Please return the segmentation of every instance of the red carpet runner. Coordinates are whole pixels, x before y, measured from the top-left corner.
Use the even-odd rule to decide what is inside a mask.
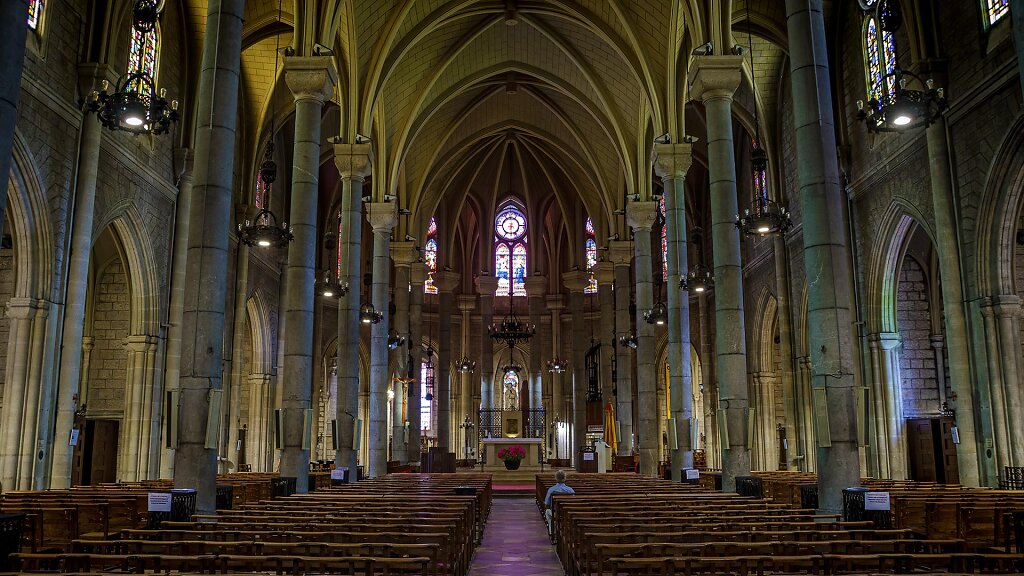
[[[484,534],[482,545],[478,548],[470,568],[469,576],[561,576],[563,571],[548,537],[545,524],[533,498],[511,498],[507,499],[494,499]]]

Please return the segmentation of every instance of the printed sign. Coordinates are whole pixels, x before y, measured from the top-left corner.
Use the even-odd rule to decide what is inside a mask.
[[[699,469],[685,469],[686,476],[684,477],[688,480],[699,480]]]
[[[866,492],[864,509],[868,511],[890,511],[890,496],[889,492]]]
[[[331,480],[336,480],[343,481],[345,478],[345,474],[346,468],[337,468],[332,470],[331,471]]]
[[[73,428],[70,435],[69,442],[69,446],[77,446],[79,438],[80,432],[79,428]]]
[[[584,452],[583,455],[583,460],[586,461],[593,461],[595,456],[595,453],[591,452]]]
[[[148,493],[148,512],[170,512],[172,505],[172,495],[168,493],[159,492],[161,493]]]

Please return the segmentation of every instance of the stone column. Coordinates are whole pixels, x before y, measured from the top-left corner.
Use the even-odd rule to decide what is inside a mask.
[[[196,136],[196,177],[190,213],[186,291],[183,318],[183,341],[179,406],[178,447],[175,453],[175,487],[197,489],[197,513],[210,514],[215,512],[217,447],[207,448],[206,438],[211,395],[222,389],[222,344],[225,325],[224,308],[233,176],[233,172],[223,167],[233,165],[243,17],[243,0],[210,0],[207,11],[207,37],[216,40],[204,44],[200,72]]]
[[[367,217],[373,232],[372,305],[382,317],[380,322],[371,326],[370,356],[369,435],[369,477],[373,478],[385,475],[387,471],[387,391],[389,383],[388,361],[390,352],[387,345],[389,335],[390,251],[390,235],[397,222],[397,204],[380,202],[366,205]]]
[[[524,280],[529,302],[529,323],[538,327],[538,333],[529,341],[529,362],[528,366],[529,376],[529,409],[535,410],[544,408],[543,403],[543,393],[541,376],[542,372],[542,344],[539,331],[541,316],[544,306],[544,292],[547,285],[547,279],[543,276],[536,273]]]
[[[186,262],[189,232],[189,215],[191,203],[193,183],[193,150],[185,148],[175,151],[176,165],[182,168],[178,181],[178,193],[175,210],[172,266],[170,284],[169,321],[166,352],[165,391],[177,391],[180,376],[182,341],[182,322],[186,276]],[[161,479],[173,477],[173,449],[164,448],[162,452],[160,474]],[[170,413],[165,405],[165,414],[161,419],[166,417]],[[83,373],[89,372],[83,368]]]
[[[8,177],[12,163],[11,158],[15,130],[17,119],[17,107],[21,86],[21,79],[25,56],[26,37],[28,28],[26,22],[29,0],[7,0],[0,8],[0,16],[3,22],[0,26],[0,70],[4,70],[3,80],[0,84],[0,175],[4,176],[0,189],[0,237],[4,232],[4,218],[6,213]]]
[[[583,271],[563,273],[563,280],[569,292],[569,307],[572,319],[572,357],[570,363],[572,378],[572,409],[573,437],[571,458],[576,461],[580,448],[585,445],[586,433],[586,396],[587,388],[585,364],[587,330],[584,317],[584,290],[589,284],[589,275]]]
[[[552,359],[557,358],[566,361],[558,351],[562,348],[561,311],[565,306],[562,294],[552,294],[545,297],[547,308],[550,312],[550,334],[548,351],[552,354]],[[565,409],[564,374],[551,373],[551,410],[548,416],[549,426],[553,428],[555,419],[565,417]]]
[[[696,58],[689,77],[691,97],[702,99],[707,115],[707,123],[715,287],[715,337],[716,361],[719,386],[720,418],[724,417],[728,432],[727,445],[723,437],[722,490],[729,492],[735,490],[735,477],[750,474],[750,448],[747,444],[748,396],[746,373],[745,325],[743,306],[742,264],[739,233],[733,222],[738,211],[731,104],[734,92],[739,84],[742,56],[704,56]]]
[[[295,133],[289,218],[295,237],[288,249],[285,307],[283,311],[288,331],[284,344],[284,359],[282,389],[283,446],[280,469],[282,476],[297,478],[296,490],[299,494],[307,492],[312,431],[306,428],[306,421],[312,421],[312,416],[307,414],[311,408],[314,310],[316,270],[318,181],[321,137],[321,116],[324,102],[331,96],[337,77],[332,58],[325,56],[303,57],[293,56],[284,59],[285,80],[295,99]]]
[[[956,410],[956,421],[960,442],[956,447],[961,484],[976,486],[980,484],[982,460],[978,452],[975,424],[975,392],[972,385],[972,370],[967,336],[968,332],[958,242],[959,229],[956,222],[949,145],[945,119],[941,117],[927,129],[927,144],[932,192],[932,203],[937,230],[943,231],[934,238],[940,271],[944,328],[946,333],[965,336],[949,339],[948,356],[950,387],[956,394],[956,400],[947,403]],[[945,396],[945,382],[940,383]],[[942,370],[941,359],[936,366]]]
[[[407,409],[409,434],[407,449],[407,461],[411,464],[420,464],[421,436],[421,368],[423,348],[422,343],[422,328],[423,324],[422,315],[423,287],[428,275],[427,268],[423,262],[417,261],[410,264],[411,286],[409,312],[409,359],[411,370],[407,376],[415,379],[409,384]]]
[[[598,288],[597,293],[598,302],[600,334],[598,335],[601,346],[601,371],[602,411],[608,403],[613,401],[613,389],[615,384],[612,378],[613,351],[615,350],[615,316],[613,284],[614,280],[614,267],[610,262],[600,261],[594,267],[593,271]]]
[[[997,325],[1003,392],[1009,435],[1012,440],[1009,444],[1009,460],[1012,466],[1020,466],[1024,465],[1024,426],[1024,393],[1020,377],[1021,345],[1019,338],[1018,318],[1021,312],[1021,299],[1015,295],[1001,295],[992,298]],[[993,349],[989,353],[996,353]]]
[[[701,376],[704,388],[705,432],[705,460],[708,468],[720,468],[721,448],[719,438],[718,407],[718,384],[713,357],[709,316],[710,308],[707,291],[698,295],[698,316],[700,339]]]
[[[780,343],[779,352],[781,359],[780,381],[783,400],[786,437],[788,445],[786,452],[786,470],[797,470],[797,462],[796,458],[799,441],[807,432],[798,426],[797,408],[794,372],[793,339],[790,299],[790,277],[787,246],[784,235],[776,235],[773,241],[776,281],[776,297]]]
[[[654,326],[643,319],[642,315],[651,310],[654,304],[651,231],[658,217],[658,202],[645,202],[630,202],[627,206],[627,220],[634,233],[634,253],[636,265],[636,299],[637,321],[636,325],[637,347],[637,385],[638,417],[637,438],[640,456],[640,473],[646,476],[657,476],[659,461],[658,455],[660,440],[659,428]]]
[[[627,456],[633,454],[633,428],[632,411],[633,391],[631,361],[631,348],[617,343],[616,352],[616,367],[615,397],[616,419],[619,425],[618,437],[618,455]],[[630,312],[630,297],[631,289],[630,266],[632,259],[632,251],[629,241],[611,241],[609,245],[609,256],[614,268],[615,330],[615,339],[632,334],[632,322]]]
[[[254,373],[248,375],[249,401],[249,415],[246,445],[246,460],[252,467],[252,472],[261,472],[266,471],[266,464],[269,458],[269,452],[272,448],[272,438],[270,428],[270,402],[269,383],[271,378],[270,374]]]
[[[453,292],[459,283],[460,275],[453,272],[443,271],[434,274],[435,281],[439,294],[439,338],[438,361],[436,369],[435,388],[435,400],[437,408],[437,431],[438,447],[450,452],[454,447],[450,442],[452,429],[451,422],[451,396],[450,389],[451,367],[451,318],[454,296]]]
[[[419,257],[413,242],[391,242],[391,257],[395,267],[395,286],[394,293],[395,311],[394,324],[397,335],[405,338],[405,342],[395,351],[396,367],[395,372],[400,378],[407,379],[409,375],[409,349],[414,344],[410,332],[410,291],[418,289],[422,292],[422,286],[410,285],[411,267]],[[404,385],[395,382],[392,387],[394,392],[392,403],[392,454],[391,459],[405,464],[408,460],[406,427],[410,419],[407,413],[410,396],[418,393],[418,389],[408,382]]]
[[[851,313],[851,276],[846,238],[845,199],[840,185],[825,28],[821,0],[786,0],[787,28],[791,53],[790,65],[794,99],[793,107],[799,165],[800,203],[803,213],[804,260],[808,281],[808,325],[815,328],[809,332],[809,349],[812,365],[812,385],[828,415],[830,438],[818,438],[818,466],[819,506],[823,512],[832,513],[842,510],[842,489],[859,484],[859,454],[856,436],[853,317]]]
[[[233,291],[233,308],[231,333],[230,360],[229,365],[231,377],[224,394],[227,401],[222,405],[226,414],[225,424],[228,428],[222,434],[222,455],[225,460],[237,463],[239,454],[237,449],[238,431],[240,425],[241,391],[245,378],[243,362],[246,331],[248,320],[247,299],[248,293],[249,247],[241,242],[236,242],[235,271]],[[236,222],[244,221],[255,213],[250,205],[239,205],[236,209]],[[231,471],[226,461],[220,461],[220,473],[227,473]]]
[[[498,281],[496,277],[480,275],[475,280],[476,287],[480,300],[481,326],[481,362],[479,367],[481,400],[481,409],[491,409],[500,408],[500,395],[498,399],[498,406],[495,405],[494,360],[494,349],[492,339],[483,334],[494,321],[493,314],[494,295],[497,289]]]
[[[872,394],[874,398],[875,431],[879,462],[879,473],[882,477],[902,480],[908,478],[908,471],[906,455],[905,424],[902,401],[902,387],[900,378],[898,348],[902,344],[898,333],[880,333],[869,335],[875,385]]]
[[[40,402],[41,388],[37,372],[41,365],[42,342],[45,336],[44,329],[50,305],[47,301],[24,298],[11,298],[7,304],[6,314],[10,321],[7,380],[4,391],[3,418],[0,418],[0,482],[5,490],[25,490],[42,487],[33,486],[34,464],[41,406]],[[56,444],[67,443],[67,435],[58,433]]]
[[[359,337],[360,333],[359,310],[361,303],[361,258],[362,198],[364,180],[371,170],[372,159],[370,144],[335,144],[335,161],[340,173],[342,186],[341,229],[341,281],[349,283],[349,291],[339,299],[338,323],[337,398],[335,419],[338,441],[336,448],[336,468],[349,468],[348,481],[356,482],[357,452],[355,448],[355,424],[358,419],[359,399]]]
[[[476,410],[473,409],[473,400],[474,396],[471,383],[473,376],[473,371],[464,372],[460,369],[458,373],[459,393],[459,410],[453,422],[455,429],[460,431],[457,440],[458,447],[457,454],[459,459],[469,459],[470,455],[465,452],[467,431],[461,427],[467,416],[474,425],[474,431],[477,424]],[[473,295],[460,295],[457,299],[457,306],[461,314],[460,339],[461,358],[470,358],[469,343],[471,336],[471,312],[475,309],[477,297]],[[475,445],[470,438],[469,446]]]
[[[666,281],[669,318],[668,336],[669,346],[670,411],[676,427],[674,432],[678,442],[678,449],[671,452],[671,468],[673,481],[681,481],[683,469],[693,467],[693,449],[690,432],[693,415],[693,403],[690,350],[690,322],[689,293],[679,289],[680,278],[686,276],[688,269],[688,248],[685,203],[685,176],[692,162],[692,153],[690,144],[659,144],[654,148],[657,155],[655,167],[665,186],[668,277]]]
[[[143,460],[147,456],[151,431],[146,422],[145,413],[149,405],[146,391],[152,387],[152,380],[147,378],[147,365],[156,346],[156,338],[148,335],[130,335],[123,340],[127,355],[127,382],[124,401],[124,413],[121,424],[121,440],[119,441],[117,474],[120,480],[132,482],[145,479],[147,468]]]
[[[78,407],[81,377],[81,346],[85,320],[94,216],[96,188],[101,137],[101,125],[93,114],[83,114],[81,135],[69,248],[65,303],[61,342],[60,366],[57,399],[55,438],[67,438],[74,425],[74,414]],[[70,486],[73,449],[67,442],[55,441],[51,474],[51,488],[66,488]],[[83,85],[81,92],[88,95],[110,72],[105,66],[92,64],[79,66],[79,81]],[[18,18],[18,23],[24,26],[24,16]]]

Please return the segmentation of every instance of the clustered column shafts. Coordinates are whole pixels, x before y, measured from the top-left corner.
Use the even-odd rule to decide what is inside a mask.
[[[655,347],[654,326],[640,317],[654,306],[651,233],[658,216],[658,203],[653,202],[632,202],[627,205],[627,219],[634,233],[634,250],[636,266],[636,296],[637,324],[636,328],[637,346],[637,409],[638,419],[637,440],[640,456],[640,473],[646,476],[656,476],[658,471],[660,442],[655,358],[656,354]]]
[[[307,428],[312,419],[308,414],[311,406],[315,285],[315,264],[317,245],[317,213],[322,111],[324,102],[331,96],[337,77],[332,58],[327,56],[289,57],[284,59],[285,80],[295,99],[295,137],[293,159],[289,220],[295,239],[289,244],[284,314],[289,331],[284,343],[284,358],[282,388],[282,410],[283,432],[280,470],[282,475],[297,478],[296,489],[299,494],[307,492],[312,431]]]
[[[211,394],[221,390],[226,278],[233,178],[233,172],[222,167],[232,165],[234,157],[244,0],[210,0],[206,18],[209,42],[204,43],[199,82],[196,139],[196,176],[191,207],[187,265],[187,283],[183,320],[183,340],[179,408],[178,446],[175,455],[175,487],[197,489],[196,513],[215,513],[217,447],[207,448],[208,429]]]
[[[525,279],[525,285],[527,292],[529,304],[529,323],[538,328],[538,333],[529,341],[529,401],[528,408],[534,410],[543,408],[542,371],[542,344],[539,330],[541,314],[544,307],[544,291],[547,285],[547,279],[540,275],[535,275]]]
[[[0,188],[0,237],[4,234],[4,226],[8,197],[6,180],[11,171],[13,144],[18,112],[17,111],[18,101],[21,90],[21,81],[25,58],[26,37],[28,28],[25,19],[28,10],[29,0],[6,0],[0,8],[0,70],[4,71],[3,79],[0,83],[0,172],[3,176],[4,183]]]
[[[553,358],[557,357],[564,361],[565,359],[559,352],[563,339],[561,335],[561,311],[565,305],[562,294],[553,294],[546,297],[547,308],[550,312],[550,337],[548,341],[548,350]],[[549,425],[553,426],[556,420],[565,417],[564,404],[565,406],[564,381],[565,373],[552,373],[551,378],[551,410],[548,416]]]
[[[452,450],[451,439],[451,391],[450,387],[451,365],[451,317],[454,295],[453,291],[459,284],[460,275],[452,272],[444,271],[435,274],[435,284],[438,288],[439,298],[439,337],[435,384],[435,399],[437,410],[437,445],[446,452]]]
[[[611,370],[613,362],[613,356],[615,332],[615,316],[613,282],[614,278],[614,268],[610,262],[599,261],[594,267],[593,271],[597,285],[597,294],[599,314],[599,332],[598,337],[601,347],[601,373],[602,415],[607,404],[613,401],[612,391],[615,385],[612,376]]]
[[[572,322],[572,357],[571,361],[572,379],[572,416],[573,426],[572,459],[578,460],[580,449],[585,446],[587,425],[586,420],[586,397],[587,387],[585,366],[586,344],[586,326],[584,316],[584,290],[589,284],[589,276],[584,272],[571,272],[562,274],[566,287],[569,291],[569,306]]]
[[[791,316],[788,252],[784,233],[775,237],[773,241],[774,246],[776,281],[777,289],[776,293],[779,337],[780,374],[784,411],[784,425],[788,447],[785,449],[787,470],[797,470],[797,463],[802,461],[795,459],[799,451],[800,441],[799,435],[807,434],[797,423],[798,415],[794,370],[793,339]]]
[[[341,227],[341,281],[349,283],[349,292],[339,298],[338,320],[336,426],[338,441],[336,448],[336,468],[345,468],[349,471],[347,478],[349,482],[356,482],[357,446],[356,427],[359,411],[359,360],[358,353],[360,329],[359,310],[361,303],[361,257],[362,201],[364,179],[371,172],[372,160],[370,144],[335,144],[335,161],[340,173],[342,186]]]
[[[398,378],[407,379],[409,372],[409,351],[413,343],[410,332],[410,305],[411,291],[418,287],[410,285],[411,267],[418,257],[418,253],[413,242],[391,242],[391,255],[395,265],[395,281],[394,298],[395,306],[394,329],[397,335],[406,340],[395,351],[395,373]],[[406,425],[409,419],[407,415],[409,394],[418,391],[410,383],[402,384],[395,380],[392,384],[394,395],[392,402],[392,452],[391,459],[403,463],[408,461]]]
[[[473,446],[472,436],[476,429],[476,412],[473,408],[474,393],[471,383],[473,376],[473,371],[463,371],[459,368],[458,374],[459,392],[459,411],[453,424],[459,432],[457,440],[458,445],[457,458],[462,459],[469,459],[470,455],[464,450],[468,446]],[[461,314],[460,347],[461,358],[470,359],[469,345],[471,334],[471,313],[476,307],[476,295],[460,295],[457,300],[457,305]],[[463,425],[467,418],[473,424],[474,428],[470,430],[463,429]]]
[[[681,290],[679,286],[680,278],[685,276],[688,270],[687,235],[685,204],[685,176],[692,162],[692,153],[690,144],[660,144],[655,147],[657,158],[655,166],[665,185],[666,224],[667,230],[667,293],[669,320],[668,330],[670,381],[670,412],[675,424],[675,430],[669,430],[669,435],[675,433],[678,447],[671,452],[671,468],[672,480],[681,481],[683,469],[693,467],[693,449],[690,430],[693,417],[693,399],[690,350],[690,311],[689,292]]]
[[[492,338],[481,335],[481,363],[479,367],[480,379],[481,409],[491,409],[500,408],[500,395],[497,396],[499,400],[497,407],[495,403],[495,391],[493,354],[494,348]],[[481,319],[482,333],[494,322],[493,313],[494,295],[497,289],[498,280],[490,276],[478,276],[475,281],[480,300]]]
[[[617,343],[616,354],[616,380],[615,385],[616,419],[619,425],[618,438],[618,456],[628,456],[632,454],[634,447],[633,443],[632,368],[632,350],[627,346]],[[629,241],[611,241],[609,247],[609,255],[614,266],[615,338],[632,335],[632,322],[630,312],[630,264],[633,256]]]
[[[389,311],[390,261],[390,235],[397,222],[397,212],[396,203],[367,203],[367,219],[371,226],[373,235],[373,251],[371,303],[381,318],[379,322],[371,325],[370,358],[369,429],[368,474],[372,479],[387,474],[387,391],[389,384],[388,364],[390,353],[388,346],[390,315]]]
[[[748,397],[742,279],[742,264],[739,233],[734,222],[738,209],[731,105],[734,91],[740,83],[742,56],[697,56],[690,72],[691,97],[702,100],[707,114],[708,153],[715,283],[715,341],[720,409],[728,430],[727,441],[723,438],[722,491],[735,491],[735,477],[750,475],[750,451],[747,443]]]
[[[807,324],[815,327],[809,334],[813,389],[823,400],[815,410],[827,410],[829,438],[819,438],[818,467],[819,509],[832,514],[842,509],[842,490],[859,482],[859,456],[855,425],[855,380],[853,372],[853,345],[851,303],[851,280],[845,234],[847,228],[843,214],[844,198],[839,182],[838,161],[834,153],[835,133],[822,0],[786,0],[787,29],[790,45],[802,48],[792,51],[790,61],[797,154],[801,168],[798,173],[804,222],[803,231],[805,268],[809,279]]]
[[[407,462],[413,464],[420,464],[421,442],[421,409],[422,395],[421,369],[423,349],[422,334],[423,321],[422,316],[422,306],[424,291],[424,284],[428,275],[426,265],[422,262],[417,261],[410,264],[411,285],[409,309],[409,357],[411,364],[413,381],[409,384],[408,393],[408,406],[407,410],[409,425],[409,438],[407,446]]]
[[[227,410],[225,424],[228,428],[222,436],[222,448],[227,460],[234,462],[239,462],[237,446],[242,383],[246,376],[244,372],[243,351],[248,320],[247,305],[247,293],[249,262],[249,247],[240,241],[236,244],[234,295],[232,322],[232,335],[230,353],[230,362],[231,376],[226,395],[231,400],[221,405]],[[250,216],[247,205],[236,211],[237,220],[243,221]],[[229,473],[227,462],[222,462],[221,473]]]

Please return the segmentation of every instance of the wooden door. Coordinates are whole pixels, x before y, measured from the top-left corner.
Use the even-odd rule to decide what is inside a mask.
[[[910,476],[913,480],[929,482],[938,482],[938,471],[936,467],[935,441],[931,419],[909,419],[907,423],[908,458],[910,466]]]
[[[101,483],[115,482],[117,478],[117,453],[119,430],[119,422],[115,420],[93,420],[88,423],[86,454],[84,465],[89,471],[88,479],[83,478],[83,483],[94,485]]]
[[[950,484],[959,484],[959,473],[956,446],[953,441],[953,436],[952,431],[954,424],[953,419],[948,417],[934,419],[934,426],[937,430],[936,437],[938,441],[937,454],[941,471],[939,478],[939,482]]]

